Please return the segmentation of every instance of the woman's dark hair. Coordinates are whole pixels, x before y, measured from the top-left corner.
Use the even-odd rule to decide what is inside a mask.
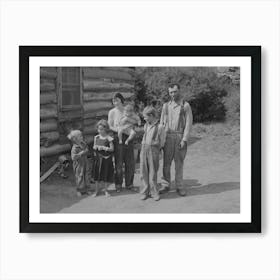
[[[122,104],[124,104],[125,99],[124,98],[122,94],[118,92],[114,94],[112,100],[112,101],[117,98],[119,98]]]

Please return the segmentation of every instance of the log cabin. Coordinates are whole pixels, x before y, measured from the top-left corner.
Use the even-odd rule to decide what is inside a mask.
[[[93,138],[96,133],[96,124],[99,119],[103,118],[107,119],[108,112],[112,107],[112,97],[114,93],[119,92],[127,99],[133,97],[134,93],[134,84],[135,78],[134,73],[134,69],[129,67],[40,67],[40,157],[47,157],[69,152],[71,147],[67,135],[71,129],[79,129],[83,132],[86,142],[89,144],[93,142]]]

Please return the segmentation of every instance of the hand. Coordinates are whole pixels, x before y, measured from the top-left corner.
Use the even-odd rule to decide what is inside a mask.
[[[182,139],[179,146],[181,150],[182,149],[185,148],[186,144],[187,144],[187,142],[183,140]]]

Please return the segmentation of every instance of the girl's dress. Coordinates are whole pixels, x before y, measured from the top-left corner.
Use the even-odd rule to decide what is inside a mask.
[[[113,156],[113,152],[104,151],[104,150],[100,151],[96,150],[94,152],[93,173],[93,177],[95,181],[99,181],[108,182],[112,183],[114,180],[114,175]],[[95,145],[103,146],[108,147],[110,146],[110,142],[113,142],[113,138],[111,136],[101,137],[100,135],[96,135],[94,141]]]

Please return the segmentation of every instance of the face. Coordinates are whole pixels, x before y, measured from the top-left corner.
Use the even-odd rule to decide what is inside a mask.
[[[79,144],[83,141],[83,137],[82,134],[80,134],[76,136],[74,140],[77,144]]]
[[[116,107],[118,107],[122,105],[122,103],[120,99],[118,98],[114,98],[113,101],[113,105]]]
[[[124,114],[127,116],[131,116],[132,115],[132,111],[129,109],[125,108],[124,110]]]
[[[103,126],[99,125],[97,131],[98,129],[98,133],[102,136],[106,136],[107,132],[106,134],[106,130]]]
[[[175,99],[175,100],[179,98],[180,96],[180,92],[177,85],[173,86],[175,87],[170,87],[168,88],[169,94],[169,96],[172,98],[170,99]]]
[[[148,123],[152,123],[155,119],[153,115],[144,114],[143,116],[145,121]]]

